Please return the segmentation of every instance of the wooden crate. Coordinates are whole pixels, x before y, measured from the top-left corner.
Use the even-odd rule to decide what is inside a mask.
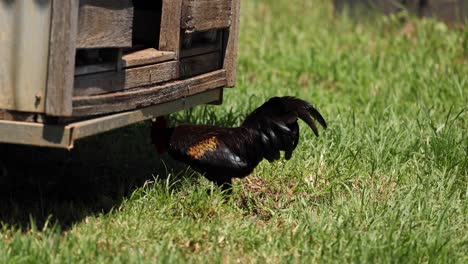
[[[217,94],[217,98],[210,97],[212,101],[221,101],[223,88],[235,86],[239,11],[239,0],[116,0],[50,0],[46,6],[40,1],[31,1],[26,4],[21,1],[0,1],[0,22],[8,21],[0,26],[0,54],[10,54],[15,48],[15,31],[13,15],[25,17],[25,23],[36,25],[32,30],[21,29],[27,37],[21,41],[34,43],[38,49],[31,45],[20,51],[32,54],[39,59],[28,61],[27,57],[21,56],[22,61],[21,75],[8,79],[12,72],[17,72],[14,57],[0,63],[0,120],[38,122],[46,125],[113,114],[126,111],[138,111],[144,108],[184,99],[203,93]],[[8,141],[0,131],[0,142]],[[31,15],[36,13],[43,14],[36,17]]]

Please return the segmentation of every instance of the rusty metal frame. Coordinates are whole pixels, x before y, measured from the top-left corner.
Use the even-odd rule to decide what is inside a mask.
[[[158,116],[165,115],[202,104],[206,104],[216,102],[221,99],[223,87],[190,96],[182,99],[164,103],[141,109],[121,113],[113,114],[87,120],[60,125],[55,125],[25,122],[10,121],[0,120],[0,142],[7,143],[20,144],[49,147],[72,149],[76,140],[122,127],[153,118]]]

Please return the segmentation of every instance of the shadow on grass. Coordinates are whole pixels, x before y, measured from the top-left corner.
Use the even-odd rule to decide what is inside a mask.
[[[57,149],[5,144],[0,144],[0,226],[5,224],[26,229],[31,226],[31,220],[40,229],[47,221],[57,224],[62,230],[66,230],[87,216],[108,212],[113,208],[118,208],[122,201],[136,189],[142,187],[146,181],[152,181],[156,177],[162,180],[166,179],[168,171],[178,175],[183,175],[187,168],[183,165],[165,157],[161,160],[151,143],[149,121],[77,141],[72,151]],[[228,126],[234,125],[237,117],[232,113],[220,116],[213,113],[212,107],[208,107],[199,112],[186,111],[174,117],[176,123],[207,123]]]
[[[146,122],[79,141],[72,151],[56,149],[4,144],[0,146],[0,225],[5,224],[25,228],[29,227],[32,219],[39,228],[48,220],[57,223],[63,230],[69,228],[72,224],[90,215],[107,212],[121,203],[123,199],[148,180],[152,180],[155,176],[166,177],[166,170],[153,148],[150,140],[148,123]]]

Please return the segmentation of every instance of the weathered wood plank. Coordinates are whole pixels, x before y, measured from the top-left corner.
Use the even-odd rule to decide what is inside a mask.
[[[223,67],[226,71],[227,87],[234,87],[236,83],[237,71],[238,44],[239,31],[240,23],[240,0],[232,0],[232,16],[231,27],[227,30],[226,30],[224,35],[225,51],[223,65]]]
[[[197,31],[204,31],[212,29],[217,29],[226,28],[231,25],[232,3],[233,0],[184,0],[182,7],[182,18],[181,25],[185,32],[189,33]]]
[[[81,66],[77,66],[75,69],[75,76],[85,75],[90,74],[105,72],[114,71],[117,69],[116,64],[112,63],[102,63],[100,64],[94,64]]]
[[[130,53],[123,56],[122,59],[123,63],[122,64],[124,68],[145,65],[152,64],[166,61],[175,60],[175,52],[161,51],[157,50],[153,48],[146,49]]]
[[[201,44],[195,45],[189,48],[181,50],[180,57],[183,58],[200,55],[213,52],[220,51],[221,51],[221,43],[210,43],[206,44]]]
[[[201,55],[185,58],[180,60],[180,76],[183,78],[190,77],[208,72],[217,70],[222,68],[221,61],[221,52],[213,52],[205,54]]]
[[[79,21],[77,43],[77,48],[93,48],[116,47],[128,47],[132,46],[133,5],[131,0],[116,0],[112,1],[104,0],[80,0]]]
[[[72,114],[72,95],[75,60],[75,54],[78,14],[78,1],[74,0],[54,0],[52,3],[52,14],[48,71],[45,108],[46,114],[54,116],[68,116]]]
[[[153,84],[171,80],[179,78],[179,67],[178,62],[174,61],[172,62],[168,62],[136,68],[133,68],[118,72],[110,72],[76,77],[75,80],[74,91],[73,96],[79,96],[92,95],[120,91],[141,86]]]
[[[191,93],[204,91],[216,88],[222,86],[222,81],[218,80],[225,80],[227,73],[223,70],[213,72],[188,79],[175,81],[161,85],[144,87],[132,90],[94,96],[85,96],[75,97],[73,101],[74,108],[73,113],[74,116],[81,116],[102,114],[106,113],[123,111],[152,105],[182,98],[189,95],[191,90]],[[203,89],[197,88],[203,85]]]
[[[220,78],[222,79],[219,79],[203,83],[198,85],[190,86],[189,87],[188,91],[188,95],[192,95],[209,90],[214,88],[227,86],[226,85],[226,79],[224,78]]]
[[[163,115],[167,115],[178,111],[192,107],[197,105],[209,103],[217,101],[222,95],[222,89],[215,89],[188,96],[182,100],[176,100],[158,104],[145,108],[104,116],[70,124],[67,127],[73,128],[73,140],[108,131],[131,124]]]
[[[198,45],[208,45],[216,43],[222,43],[222,30],[220,29],[213,29],[215,30],[210,30],[202,32],[197,32],[189,33],[183,32],[181,35],[181,48],[182,52],[185,50],[190,49]]]
[[[159,116],[168,114],[199,105],[217,101],[222,97],[223,88],[218,88],[199,93],[180,99],[154,105],[150,107],[137,109],[130,111],[97,117],[90,118],[86,117],[79,117],[86,120],[70,120],[65,124],[59,124],[55,125],[24,122],[16,122],[0,120],[0,142],[9,143],[63,148],[72,149],[76,140],[89,136],[101,133]],[[0,118],[3,112],[0,109]]]
[[[168,51],[175,52],[176,57],[177,59],[179,55],[180,45],[180,20],[182,4],[182,0],[163,0],[160,35],[159,50],[164,51]]]

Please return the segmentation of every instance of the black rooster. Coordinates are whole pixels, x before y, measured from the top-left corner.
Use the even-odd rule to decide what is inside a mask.
[[[166,118],[158,117],[151,127],[152,141],[160,155],[167,151],[171,157],[187,164],[210,180],[221,186],[223,190],[227,189],[231,186],[232,178],[243,178],[249,175],[264,158],[271,162],[280,159],[280,151],[284,151],[286,160],[290,159],[299,141],[299,127],[297,122],[298,118],[306,122],[318,137],[318,130],[312,118],[316,119],[324,128],[328,127],[323,117],[311,104],[303,100],[292,97],[273,97],[249,115],[240,127],[232,128],[219,127],[206,125],[183,125],[176,127],[168,128]]]

